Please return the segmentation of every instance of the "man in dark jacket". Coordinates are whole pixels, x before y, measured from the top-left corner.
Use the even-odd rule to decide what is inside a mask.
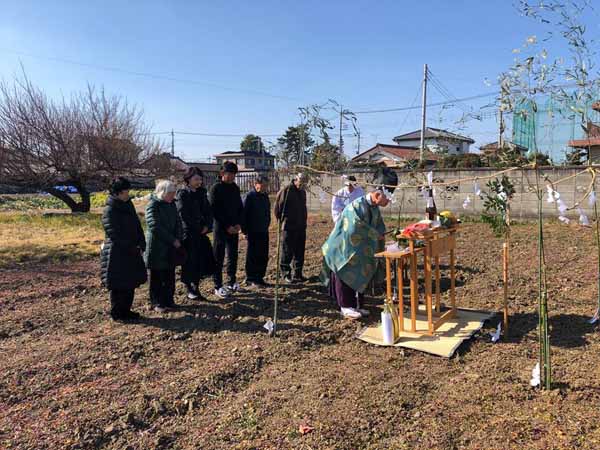
[[[147,276],[142,254],[146,247],[146,243],[143,231],[139,218],[129,197],[129,190],[131,186],[127,179],[119,177],[112,182],[109,190],[110,194],[102,218],[102,223],[106,236],[101,252],[101,278],[103,283],[110,292],[111,309],[110,314],[113,319],[126,321],[139,319],[140,315],[130,309],[133,302],[135,289],[146,282]]]
[[[243,221],[243,205],[239,188],[235,183],[235,179],[238,169],[236,164],[232,162],[225,162],[221,169],[221,179],[211,187],[209,198],[214,218],[213,247],[215,262],[215,270],[213,276],[215,288],[215,295],[221,298],[225,298],[230,294],[239,290],[239,285],[236,281],[239,235]],[[228,285],[224,288],[222,273],[225,254],[227,252],[227,265]]]
[[[249,287],[267,286],[264,280],[268,263],[269,243],[269,228],[271,219],[270,202],[267,191],[267,178],[262,176],[257,176],[254,183],[254,189],[247,194],[244,199],[244,218],[242,230],[247,238],[247,250],[245,267],[246,273],[246,282]]]
[[[208,201],[206,190],[203,186],[203,172],[196,167],[190,167],[184,177],[185,187],[177,192],[176,205],[183,225],[183,243],[187,256],[186,260],[182,266],[181,279],[187,289],[187,297],[192,300],[201,297],[198,289],[200,279],[214,273],[214,259],[212,246],[207,235],[212,231],[213,219],[210,205]]]
[[[290,283],[294,281],[306,281],[302,273],[303,270],[306,238],[307,216],[306,193],[304,189],[307,179],[305,175],[300,172],[289,185],[279,191],[277,195],[274,213],[282,227],[282,251],[280,263],[280,267],[286,282]],[[292,277],[292,271],[291,264],[293,259],[294,263],[294,272]]]

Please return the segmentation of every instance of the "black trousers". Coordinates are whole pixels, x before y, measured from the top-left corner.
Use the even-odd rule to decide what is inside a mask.
[[[304,260],[306,237],[306,229],[301,230],[284,230],[282,234],[282,251],[280,263],[280,268],[284,276],[292,276],[292,270],[291,263],[294,262],[294,276],[298,277],[302,276]]]
[[[111,310],[110,312],[111,316],[116,318],[125,316],[130,310],[133,303],[135,289],[128,290],[118,289],[109,290],[110,294]]]
[[[215,269],[213,279],[216,289],[222,288],[223,282],[223,267],[226,253],[227,256],[227,263],[226,270],[229,284],[232,285],[236,282],[237,262],[238,258],[239,236],[238,234],[231,234],[224,232],[216,232],[213,236],[213,247],[215,263]]]
[[[187,238],[183,243],[187,253],[187,257],[181,269],[181,281],[185,284],[193,284],[197,285],[201,279],[214,274],[214,256],[212,246],[207,236],[202,236],[195,239]]]
[[[174,304],[175,280],[175,268],[163,270],[150,269],[150,299],[152,304],[164,307],[170,306]]]
[[[247,235],[247,252],[245,265],[246,277],[247,281],[263,281],[267,269],[269,253],[269,232],[249,232]]]

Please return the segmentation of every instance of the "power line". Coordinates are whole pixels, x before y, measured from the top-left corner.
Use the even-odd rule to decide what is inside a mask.
[[[460,98],[457,98],[452,101],[446,101],[430,103],[425,106],[432,107],[445,105],[454,103],[459,102],[463,102],[471,100],[493,96],[497,96],[499,94],[496,92],[489,92],[491,93],[480,94],[472,96]],[[407,107],[403,107],[384,109],[356,111],[353,111],[354,114],[361,114],[384,113],[391,112],[406,111],[416,109],[420,109],[422,106],[409,106]]]
[[[221,85],[210,81],[186,79],[154,74],[145,72],[134,71],[120,68],[82,62],[64,58],[38,55],[4,48],[0,48],[0,51],[26,57],[41,59],[52,61],[100,70],[125,74],[142,77],[195,85],[202,85],[218,89],[226,90],[248,94],[274,98],[293,101],[302,101],[301,99],[294,97],[272,94],[259,91]]]
[[[433,107],[459,103],[477,99],[500,95],[497,91],[459,98],[452,98],[454,99],[439,102],[429,103],[425,106],[429,107]],[[406,107],[401,107],[382,109],[373,109],[358,111],[351,111],[355,114],[365,114],[382,113],[404,111],[421,108],[421,106],[410,106]],[[576,87],[582,87],[576,83],[567,83],[565,84],[560,84],[551,86],[555,88],[562,88],[564,89]],[[521,89],[514,89],[512,93],[520,93],[524,91]],[[585,84],[587,86],[595,84],[593,80]],[[547,94],[547,92],[541,92],[540,90],[539,94]]]
[[[432,84],[440,94],[450,101],[455,102],[456,106],[460,108],[464,113],[471,113],[461,102],[456,103],[456,98],[444,84],[428,69],[429,79]]]
[[[260,137],[280,137],[282,134],[273,134],[251,133],[226,133],[222,134],[216,133],[192,132],[179,131],[175,131],[175,134],[186,135],[198,136],[217,137],[245,137],[251,134]]]
[[[190,135],[194,136],[217,137],[245,137],[251,134],[260,137],[280,137],[282,134],[277,134],[243,133],[211,133],[199,132],[177,131],[170,131],[166,132],[156,132],[148,133],[148,135],[162,135],[174,133],[176,135]]]

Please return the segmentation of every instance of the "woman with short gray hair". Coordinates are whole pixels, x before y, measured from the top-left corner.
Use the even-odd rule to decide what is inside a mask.
[[[177,209],[173,201],[177,190],[176,185],[167,179],[158,182],[149,202],[146,208],[146,217],[147,229],[146,234],[147,248],[145,254],[146,265],[150,272],[150,300],[155,311],[163,313],[169,308],[178,307],[174,302],[175,280],[175,269],[178,249],[181,249],[182,228]]]

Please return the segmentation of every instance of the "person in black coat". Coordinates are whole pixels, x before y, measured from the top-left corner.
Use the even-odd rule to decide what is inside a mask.
[[[203,173],[198,167],[190,167],[184,177],[185,187],[177,192],[176,203],[183,227],[183,245],[187,254],[187,258],[181,269],[181,280],[187,288],[187,295],[189,299],[197,299],[201,296],[198,290],[198,284],[200,279],[214,273],[214,259],[212,246],[207,234],[212,231],[213,219],[210,205],[208,201],[206,189],[202,186],[203,182]]]
[[[280,268],[284,276],[285,281],[289,283],[308,280],[303,275],[303,271],[306,239],[307,215],[306,193],[305,188],[307,178],[305,174],[298,173],[289,185],[283,188],[278,192],[274,209],[275,216],[280,223],[282,231],[282,250],[280,262]],[[294,263],[294,270],[292,275],[292,260]]]
[[[110,195],[103,213],[102,222],[106,237],[101,252],[101,280],[105,287],[109,290],[111,306],[110,314],[113,320],[129,321],[141,318],[138,313],[131,311],[135,289],[147,281],[147,274],[142,255],[146,247],[144,233],[138,216],[129,196],[130,183],[127,179],[120,177],[112,182],[109,189]]]
[[[209,199],[214,217],[213,246],[215,261],[215,271],[213,275],[216,297],[225,298],[239,289],[239,285],[236,281],[239,235],[243,221],[243,205],[239,188],[235,183],[235,179],[238,169],[236,164],[232,162],[225,162],[221,169],[221,180],[214,184],[210,191]],[[228,285],[224,288],[222,273],[225,254],[227,252],[227,265]]]
[[[246,275],[246,282],[249,287],[267,286],[264,280],[268,263],[269,247],[269,228],[271,220],[270,202],[267,191],[267,178],[262,176],[257,176],[254,183],[254,189],[247,194],[244,199],[244,217],[242,229],[247,238],[247,250],[245,267]]]

